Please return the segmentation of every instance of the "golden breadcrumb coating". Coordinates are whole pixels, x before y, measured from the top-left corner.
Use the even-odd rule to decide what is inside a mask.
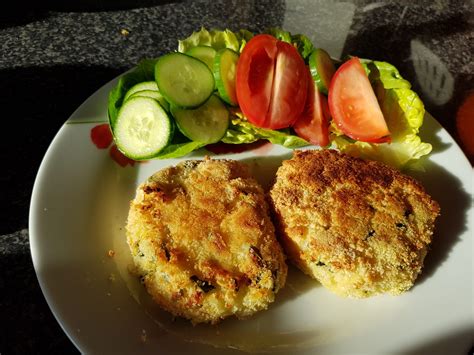
[[[127,240],[132,253],[136,269],[148,291],[157,303],[174,315],[190,319],[193,323],[206,322],[215,323],[228,316],[246,317],[266,308],[275,299],[275,295],[284,285],[287,273],[284,253],[276,239],[264,193],[245,165],[236,161],[207,159],[203,160],[189,160],[157,172],[138,188],[135,199],[131,203],[127,225]]]
[[[275,214],[276,226],[288,258],[307,274],[319,280],[321,284],[339,295],[362,298],[381,293],[399,294],[411,288],[422,268],[424,259],[433,234],[434,223],[440,211],[438,203],[431,198],[417,181],[379,162],[362,160],[331,150],[310,151],[295,151],[293,158],[283,162],[277,173],[276,181],[270,192],[271,202]]]

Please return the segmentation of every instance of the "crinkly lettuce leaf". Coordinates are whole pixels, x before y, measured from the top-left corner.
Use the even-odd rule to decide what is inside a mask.
[[[380,106],[391,134],[391,143],[373,144],[355,141],[342,134],[333,123],[330,127],[332,146],[349,154],[369,159],[382,161],[397,168],[403,168],[412,164],[416,160],[430,153],[432,148],[429,143],[422,142],[418,134],[420,128],[422,124],[425,111],[423,103],[415,92],[411,90],[411,86],[409,82],[402,78],[397,69],[390,63],[364,60],[370,72],[370,79],[373,85]]]
[[[291,33],[280,28],[275,27],[273,28],[269,28],[264,32],[267,34],[269,34],[281,41],[283,41],[291,44],[292,42]]]
[[[240,45],[239,52],[243,52],[242,51],[246,44],[254,35],[253,33],[247,30],[243,29],[240,29],[236,34],[237,37],[240,42]]]
[[[118,84],[110,91],[108,99],[108,107],[109,123],[113,130],[117,115],[127,91],[136,84],[141,82],[154,80],[154,68],[156,63],[156,59],[145,59],[140,61],[136,68],[120,77]]]
[[[386,62],[375,61],[365,60],[368,66],[371,70],[371,80],[379,80],[383,85],[384,89],[402,88],[411,89],[411,84],[407,80],[403,79],[396,67]]]
[[[380,161],[397,168],[403,168],[408,163],[430,153],[431,151],[431,145],[426,143],[421,142],[420,137],[415,134],[409,134],[401,140],[396,140],[389,144],[373,144],[359,141],[355,142],[345,138],[345,136],[334,136],[332,143],[337,149],[350,155],[361,157],[365,159],[376,160]]]
[[[236,35],[235,33],[227,29],[223,31],[217,30],[213,30],[209,31],[203,27],[199,30],[201,31],[193,32],[188,38],[178,41],[178,51],[183,53],[188,51],[188,50],[197,46],[210,46],[217,50],[228,48],[233,50],[239,52],[241,46],[242,38],[248,38],[248,34],[251,32],[246,31],[244,36],[241,37]]]
[[[303,58],[305,61],[309,56],[314,48],[314,47],[310,39],[305,35],[301,34],[297,34],[293,35],[289,32],[277,27],[269,28],[264,32],[273,36],[279,40],[286,42],[295,46],[295,47]]]
[[[228,48],[241,53],[246,44],[254,35],[252,32],[242,29],[237,32],[232,32],[231,30],[227,29],[223,31],[217,30],[208,30],[203,27],[199,30],[201,31],[193,32],[187,39],[179,40],[178,51],[183,53],[196,46],[210,46],[217,50],[224,48]],[[275,27],[267,29],[264,33],[269,34],[280,40],[291,44],[295,46],[304,59],[308,58],[314,47],[310,39],[306,36],[302,34],[298,34],[292,35],[291,33],[280,28]]]
[[[314,48],[314,47],[310,39],[306,36],[302,34],[291,35],[291,43],[295,45],[298,51],[305,61],[306,60],[312,52]]]
[[[310,145],[307,141],[293,134],[288,130],[274,130],[256,127],[245,119],[240,113],[232,116],[231,123],[222,141],[225,143],[236,144],[251,143],[261,139],[265,139],[271,142],[271,143],[281,145],[288,148],[296,148]]]

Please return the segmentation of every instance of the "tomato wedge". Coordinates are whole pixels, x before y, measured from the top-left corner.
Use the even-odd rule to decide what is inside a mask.
[[[304,108],[307,92],[307,81],[306,68],[303,60],[296,48],[269,35],[257,35],[248,42],[241,54],[237,65],[236,82],[236,92],[239,105],[242,111],[249,121],[257,126],[272,129],[276,129],[288,127],[297,120]]]
[[[323,147],[327,146],[329,143],[329,135],[328,131],[329,121],[329,111],[326,97],[320,93],[315,83],[314,83],[308,69],[308,75],[310,79],[305,107],[304,111],[300,117],[295,123],[293,127],[297,135],[315,145]]]
[[[263,126],[270,103],[274,72],[274,65],[277,54],[277,39],[269,35],[257,35],[248,42],[240,56],[237,64],[236,81],[236,92],[239,105],[242,111],[250,122],[260,127]]]
[[[376,97],[368,78],[362,65],[357,57],[353,57],[338,68],[331,81],[328,97],[329,108],[332,118],[343,133],[353,139],[366,142],[377,143],[390,141],[389,131]]]

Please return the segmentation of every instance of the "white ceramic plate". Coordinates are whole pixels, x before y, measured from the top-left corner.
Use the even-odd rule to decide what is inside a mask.
[[[274,351],[310,353],[391,353],[395,352],[466,353],[471,345],[473,320],[472,213],[472,169],[462,152],[446,131],[432,117],[427,117],[423,133],[424,139],[434,144],[434,152],[425,163],[426,172],[416,174],[431,195],[440,203],[442,210],[431,251],[427,258],[424,272],[412,290],[401,296],[380,296],[363,300],[341,299],[294,269],[290,269],[287,285],[277,296],[276,302],[266,311],[244,322],[229,318],[217,326],[201,325],[194,327],[184,320],[172,321],[170,315],[155,306],[137,280],[128,274],[127,267],[131,261],[125,241],[124,228],[129,202],[133,197],[137,185],[158,169],[176,163],[180,159],[159,160],[122,167],[111,159],[107,150],[99,150],[90,140],[90,129],[106,119],[106,100],[112,81],[88,99],[71,117],[58,133],[47,152],[38,173],[32,197],[29,222],[31,250],[35,269],[42,289],[50,307],[64,330],[80,351],[87,353],[135,353],[166,354],[180,352],[207,353],[236,352],[235,348],[250,351]],[[246,161],[251,165],[258,179],[267,187],[281,160],[290,156],[290,151],[278,146],[271,146],[255,151],[219,156]],[[107,257],[108,250],[115,250],[115,257]],[[191,157],[202,157],[202,152]]]

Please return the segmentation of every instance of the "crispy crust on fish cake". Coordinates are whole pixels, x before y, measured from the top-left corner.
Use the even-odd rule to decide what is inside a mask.
[[[277,241],[263,190],[251,175],[245,165],[236,161],[207,159],[203,161],[190,160],[157,172],[138,188],[135,199],[131,203],[127,226],[127,240],[132,253],[136,269],[148,291],[157,303],[174,315],[190,319],[193,323],[208,322],[215,323],[222,319],[232,315],[242,318],[264,309],[273,301],[278,290],[283,287],[286,279],[287,269],[283,252]]]
[[[340,295],[363,298],[381,293],[399,294],[411,288],[422,268],[428,246],[431,242],[435,221],[440,211],[438,203],[431,198],[417,181],[379,162],[362,160],[331,150],[295,151],[293,158],[284,162],[278,171],[276,181],[270,192],[271,202],[275,215],[277,229],[287,255],[304,272],[320,281],[322,285]]]

